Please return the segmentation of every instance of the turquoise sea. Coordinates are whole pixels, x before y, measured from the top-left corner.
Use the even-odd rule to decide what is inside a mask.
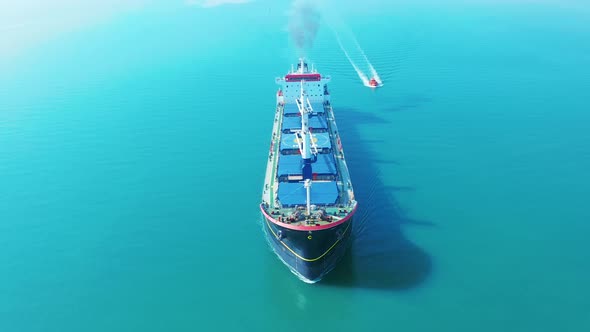
[[[590,2],[582,0],[317,1],[305,8],[300,1],[173,0],[40,1],[0,1],[0,332],[61,331],[590,331],[590,173]],[[331,95],[359,205],[352,246],[346,258],[324,281],[314,285],[302,284],[273,254],[264,237],[259,208],[275,105],[275,77],[283,75],[302,54],[324,74],[332,76]],[[360,71],[370,73],[364,54],[384,81],[382,89],[366,89],[338,44],[336,35]],[[297,48],[291,21],[311,12],[304,49]]]

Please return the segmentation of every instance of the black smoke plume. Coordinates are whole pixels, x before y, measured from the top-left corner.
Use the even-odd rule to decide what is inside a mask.
[[[295,0],[292,5],[290,13],[289,26],[289,31],[297,48],[303,51],[304,49],[311,48],[320,24],[320,13],[314,6],[311,1],[299,0]]]

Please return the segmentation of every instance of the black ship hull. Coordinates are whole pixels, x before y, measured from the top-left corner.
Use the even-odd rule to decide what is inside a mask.
[[[350,245],[352,226],[352,217],[345,221],[330,228],[319,230],[300,230],[287,228],[277,224],[264,216],[264,223],[265,233],[272,248],[279,257],[291,270],[295,274],[302,280],[308,283],[314,283],[320,280],[335,267],[345,254],[347,249]]]

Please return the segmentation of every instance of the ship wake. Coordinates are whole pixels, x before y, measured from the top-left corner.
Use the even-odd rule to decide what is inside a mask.
[[[362,70],[359,67],[353,60],[349,53],[344,46],[337,32],[334,31],[335,36],[339,46],[342,51],[357,74],[359,78],[364,86],[369,87],[382,86],[383,84],[381,79],[378,73],[368,58],[366,54],[360,45],[357,39],[351,31],[350,32],[353,41],[357,49],[361,55],[365,63],[368,68],[371,78]],[[377,85],[371,85],[371,80],[375,81]]]
[[[336,35],[336,38],[340,48],[343,52],[350,63],[356,72],[359,78],[365,86],[369,86],[369,80],[366,74],[357,66],[348,53],[344,47],[338,35]]]
[[[355,44],[357,48],[360,52],[368,66],[371,73],[371,76],[377,81],[379,85],[382,85],[382,81],[379,75],[372,64],[369,60],[365,53],[358,42],[358,41],[354,35],[352,33],[352,37]]]

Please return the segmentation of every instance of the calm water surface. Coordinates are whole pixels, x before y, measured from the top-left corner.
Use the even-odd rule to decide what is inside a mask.
[[[322,73],[332,75],[331,95],[360,206],[355,223],[353,246],[345,260],[322,283],[304,285],[273,255],[265,241],[258,209],[274,111],[275,77],[284,74],[300,54],[288,35],[290,1],[259,1],[211,6],[216,1],[141,2],[89,2],[83,5],[66,0],[50,5],[33,2],[0,5],[0,100],[0,331],[368,331],[590,331],[590,261],[588,253],[590,177],[590,105],[590,5],[583,1],[391,1],[320,3],[316,9],[323,16],[312,45],[304,52]],[[370,72],[355,39],[386,84],[378,90],[365,89],[334,37],[336,32],[359,69]]]

